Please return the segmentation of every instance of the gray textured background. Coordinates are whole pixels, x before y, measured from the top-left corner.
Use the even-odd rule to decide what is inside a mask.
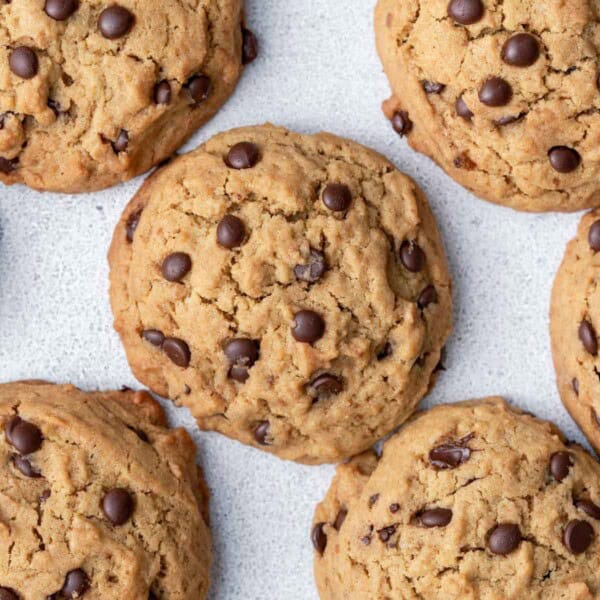
[[[561,405],[555,386],[549,347],[547,314],[551,284],[566,244],[574,234],[578,216],[520,214],[479,201],[450,180],[428,160],[415,154],[390,129],[380,110],[380,103],[390,92],[375,52],[372,28],[373,0],[248,0],[248,22],[260,39],[261,57],[249,67],[231,102],[187,145],[190,149],[216,132],[238,126],[268,121],[304,132],[326,130],[352,138],[383,153],[420,183],[429,197],[445,239],[455,283],[455,331],[448,347],[447,368],[427,403],[450,402],[494,393],[506,395],[519,405],[558,422],[571,438],[582,439]],[[41,195],[21,187],[0,188],[0,381],[34,377],[75,384],[87,390],[136,386],[113,328],[107,293],[106,251],[121,210],[141,183],[137,180],[104,192],[74,197]],[[194,436],[213,496],[212,511],[216,561],[211,599],[273,600],[317,598],[312,575],[312,554],[308,538],[314,504],[324,495],[333,471],[331,467],[309,468],[286,463],[213,434],[199,434],[186,410],[168,409],[172,422],[186,426]]]

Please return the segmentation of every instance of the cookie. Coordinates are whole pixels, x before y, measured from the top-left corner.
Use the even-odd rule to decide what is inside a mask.
[[[168,430],[160,405],[145,392],[85,393],[70,385],[53,385],[42,382],[21,382],[0,385],[0,469],[3,484],[0,494],[0,599],[5,600],[58,600],[74,598],[108,598],[128,600],[196,600],[206,598],[211,560],[210,536],[207,524],[208,493],[195,464],[195,445],[183,429]]]
[[[136,176],[170,156],[201,125],[212,117],[233,91],[244,64],[256,57],[257,47],[255,37],[242,24],[242,0],[200,0],[191,4],[174,0],[121,0],[117,3],[73,0],[15,0],[0,3],[0,180],[6,184],[23,183],[35,189],[74,193],[102,189]]]
[[[373,453],[364,454],[341,466],[325,499],[317,508],[311,537],[315,548],[315,573],[321,600],[417,599],[438,600],[490,599],[567,600],[599,598],[600,592],[600,465],[580,447],[566,443],[560,432],[551,424],[515,410],[499,397],[438,407],[416,417],[385,444],[380,461]]]
[[[550,315],[550,325],[553,356],[559,390],[563,403],[595,449],[600,453],[600,392],[598,382],[600,363],[598,359],[598,344],[597,329],[600,325],[600,293],[597,289],[597,279],[600,274],[600,210],[595,210],[584,216],[580,223],[576,237],[568,244],[564,258],[556,277],[553,288]]]
[[[451,322],[450,281],[442,245],[426,200],[415,184],[381,156],[353,142],[326,134],[300,135],[272,126],[242,128],[219,135],[195,151],[178,158],[152,176],[128,205],[116,229],[110,253],[112,306],[116,325],[136,377],[156,392],[190,408],[202,429],[215,430],[288,459],[309,463],[336,461],[364,450],[408,417],[431,384]]]
[[[598,205],[600,172],[597,143],[600,132],[599,48],[598,33],[600,24],[595,3],[585,0],[569,0],[552,2],[473,0],[379,0],[376,10],[375,25],[378,50],[393,91],[393,97],[384,104],[384,111],[399,135],[406,135],[411,146],[435,160],[451,177],[484,199],[524,211],[572,211]]]

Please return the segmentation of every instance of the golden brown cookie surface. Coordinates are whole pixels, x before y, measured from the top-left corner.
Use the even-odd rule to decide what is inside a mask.
[[[563,402],[596,451],[600,451],[600,400],[598,346],[597,332],[600,325],[600,294],[597,287],[600,274],[600,211],[596,210],[585,215],[580,222],[576,237],[568,244],[562,264],[557,274],[553,287],[550,317],[550,323],[553,357],[557,375],[557,382]]]
[[[433,218],[419,188],[381,156],[357,144],[326,134],[303,136],[270,125],[231,131],[217,136],[196,151],[179,158],[150,178],[127,208],[114,235],[110,256],[112,304],[117,328],[136,376],[153,390],[189,407],[201,426],[263,448],[285,458],[312,463],[337,460],[363,450],[409,416],[429,386],[451,323],[450,282],[445,258]]]
[[[513,409],[500,398],[491,399],[443,406],[419,415],[386,443],[380,461],[369,452],[340,467],[325,500],[317,507],[312,535],[315,551],[315,572],[321,600],[422,599],[430,600],[593,599],[600,595],[599,557],[600,541],[600,465],[580,447],[566,444],[556,427]]]
[[[24,183],[36,189],[69,192],[91,191],[104,188],[138,175],[171,155],[198,127],[212,116],[231,94],[245,62],[252,58],[253,48],[241,23],[242,0],[196,0],[192,2],[139,0],[113,2],[65,0],[14,0],[0,3],[0,181],[7,183]]]
[[[596,3],[588,0],[538,2],[518,0],[380,0],[376,10],[377,47],[395,95],[383,106],[396,131],[407,136],[411,146],[432,158],[454,179],[483,198],[521,210],[534,211],[573,211],[600,203],[597,139],[600,134],[600,92],[598,87],[600,22]]]
[[[195,446],[184,429],[167,429],[161,406],[145,392],[85,393],[70,385],[53,385],[42,382],[20,382],[0,385],[0,448],[2,479],[0,518],[0,598],[8,600],[40,600],[70,598],[121,598],[125,600],[197,600],[207,595],[211,559],[210,536],[207,523],[208,494],[195,463]]]

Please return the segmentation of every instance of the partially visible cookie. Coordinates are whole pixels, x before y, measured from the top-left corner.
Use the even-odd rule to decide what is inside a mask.
[[[600,291],[597,286],[600,278],[600,210],[595,210],[584,216],[580,223],[576,237],[568,244],[563,261],[555,279],[552,294],[550,317],[552,349],[559,391],[563,402],[596,451],[600,453],[600,361],[598,357],[598,333],[600,326]]]
[[[160,405],[145,392],[85,393],[70,385],[53,385],[42,382],[0,384],[0,469],[2,484],[0,495],[0,599],[5,600],[57,600],[73,598],[140,600],[197,600],[207,597],[211,559],[210,536],[207,523],[208,494],[195,463],[195,446],[184,429],[168,429]]]
[[[111,300],[117,328],[136,377],[153,390],[190,408],[202,428],[215,430],[288,459],[311,463],[334,461],[361,452],[408,417],[429,388],[451,323],[451,290],[446,261],[438,232],[425,198],[415,184],[381,156],[353,142],[326,134],[300,135],[270,125],[234,130],[217,136],[195,151],[177,159],[151,177],[126,209],[115,232],[111,252]]]
[[[33,188],[71,193],[98,190],[134,177],[167,158],[201,125],[213,115],[232,93],[244,65],[256,57],[256,39],[242,24],[242,0],[199,0],[193,3],[174,0],[120,0],[116,3],[96,0],[0,0],[0,181],[7,184],[24,183]]]
[[[316,509],[312,538],[315,549],[315,575],[322,600],[400,600],[420,598],[430,600],[517,600],[591,600],[600,596],[600,465],[579,446],[567,444],[558,430],[551,424],[515,410],[499,397],[451,405],[444,405],[417,416],[385,444],[381,459],[368,452],[341,466],[324,501]]]
[[[413,148],[433,158],[450,176],[482,198],[517,209],[529,211],[572,211],[600,204],[600,164],[597,140],[600,136],[600,93],[598,79],[600,68],[600,22],[596,3],[589,0],[538,2],[518,0],[378,0],[375,23],[378,50],[393,91],[393,96],[383,107],[396,132],[407,137]]]

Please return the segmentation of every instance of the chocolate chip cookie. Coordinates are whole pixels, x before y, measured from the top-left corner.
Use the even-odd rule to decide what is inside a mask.
[[[422,599],[433,600],[496,599],[547,600],[597,598],[600,593],[600,465],[579,446],[568,444],[553,425],[517,411],[498,397],[483,400],[442,406],[418,416],[385,444],[380,461],[373,453],[364,454],[339,467],[335,479],[323,503],[317,507],[311,536],[315,549],[315,572],[321,600]]]
[[[362,451],[407,418],[430,386],[451,324],[450,281],[442,245],[426,200],[415,184],[379,155],[355,143],[326,134],[300,135],[270,125],[226,132],[153,174],[127,207],[117,227],[110,252],[112,304],[116,328],[123,341],[131,367],[139,380],[156,392],[189,407],[203,429],[215,430],[288,459],[311,463],[334,461]]]
[[[105,598],[129,600],[198,600],[206,597],[211,559],[210,536],[207,524],[208,493],[195,465],[195,446],[183,429],[168,429],[161,407],[146,392],[85,393],[69,385],[53,385],[42,382],[21,382],[0,385],[0,469],[3,483],[0,495],[0,599],[5,600],[58,600],[76,598]]]
[[[394,94],[383,108],[397,134],[406,135],[412,147],[434,159],[450,176],[482,198],[525,211],[572,211],[600,204],[600,164],[596,142],[600,133],[599,44],[597,32],[600,24],[596,3],[586,0],[543,3],[518,0],[405,0],[378,0],[375,22],[378,49]]]
[[[65,0],[0,0],[0,181],[8,184],[23,183],[37,189],[72,193],[102,189],[138,175],[171,155],[196,129],[213,115],[233,91],[244,64],[256,57],[257,47],[254,35],[242,26],[242,0],[200,0],[191,4],[175,0],[120,0],[116,2]]]
[[[597,281],[600,274],[600,210],[595,210],[584,216],[580,223],[576,237],[568,244],[564,258],[555,280],[552,295],[550,318],[552,349],[558,386],[563,402],[594,448],[600,452],[600,385],[599,380],[600,366],[597,331],[600,326],[600,293],[597,288]]]

